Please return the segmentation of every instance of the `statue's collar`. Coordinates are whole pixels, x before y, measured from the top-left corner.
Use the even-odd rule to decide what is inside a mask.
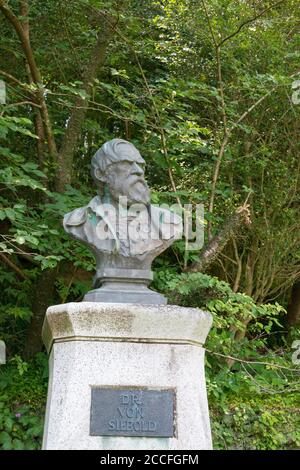
[[[96,196],[91,200],[87,206],[87,208],[90,208],[94,211],[92,212],[96,212],[97,207],[102,204],[101,198],[98,195]]]
[[[103,217],[103,212],[102,208],[103,206],[103,202],[100,197],[100,196],[97,195],[92,199],[86,207],[86,209],[90,209],[95,213],[100,216]],[[128,219],[128,215],[125,208],[125,212],[123,212],[123,217],[127,217]],[[136,217],[136,215],[130,215],[129,218],[131,218],[131,219]],[[119,207],[117,206],[114,207],[118,214],[118,211]]]

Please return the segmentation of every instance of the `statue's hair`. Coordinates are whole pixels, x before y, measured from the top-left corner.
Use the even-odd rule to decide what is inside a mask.
[[[91,163],[91,174],[93,178],[97,183],[101,182],[103,183],[107,181],[105,175],[107,168],[111,165],[120,161],[133,161],[137,162],[141,164],[145,164],[144,160],[141,156],[139,152],[134,145],[129,142],[125,140],[116,138],[106,142],[102,146],[95,154],[92,158]]]

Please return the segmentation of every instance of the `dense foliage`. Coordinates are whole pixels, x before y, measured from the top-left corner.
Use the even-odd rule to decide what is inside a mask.
[[[300,243],[299,217],[300,191],[299,126],[300,107],[299,62],[300,52],[299,21],[300,5],[298,0],[166,0],[128,1],[74,0],[68,3],[57,0],[0,0],[0,78],[6,85],[6,102],[0,101],[0,337],[7,345],[8,365],[0,365],[0,449],[39,449],[46,393],[47,361],[41,345],[41,328],[46,308],[52,304],[80,300],[91,287],[94,267],[94,258],[83,245],[72,240],[64,233],[61,224],[63,214],[86,203],[94,193],[88,170],[91,157],[104,141],[116,137],[128,139],[138,147],[147,163],[147,178],[154,203],[205,204],[205,249],[187,252],[185,240],[179,241],[155,261],[153,287],[167,294],[170,302],[207,309],[213,314],[214,324],[207,342],[207,382],[215,448],[264,449],[300,448],[299,365],[292,363],[293,341],[300,339]]]

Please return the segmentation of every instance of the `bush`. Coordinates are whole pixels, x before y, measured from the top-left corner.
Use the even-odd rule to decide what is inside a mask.
[[[5,450],[32,450],[41,448],[41,441],[43,430],[43,422],[46,402],[47,380],[47,364],[48,360],[45,354],[39,353],[31,363],[24,362],[19,356],[14,356],[6,366],[1,366],[0,371],[0,449]]]
[[[288,394],[284,396],[278,395],[264,396],[254,395],[248,400],[243,399],[243,397],[226,395],[225,402],[221,405],[213,400],[210,401],[210,405],[214,449],[251,450],[279,450],[300,449],[300,402],[298,394]]]

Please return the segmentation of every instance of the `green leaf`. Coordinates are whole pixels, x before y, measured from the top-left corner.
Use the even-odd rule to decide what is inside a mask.
[[[23,244],[25,243],[25,239],[24,236],[20,236],[20,235],[16,237],[16,242],[19,244]]]
[[[2,431],[1,433],[0,431],[0,444],[2,444],[3,449],[6,450],[11,450],[12,448],[12,441],[10,436],[6,431]]]

